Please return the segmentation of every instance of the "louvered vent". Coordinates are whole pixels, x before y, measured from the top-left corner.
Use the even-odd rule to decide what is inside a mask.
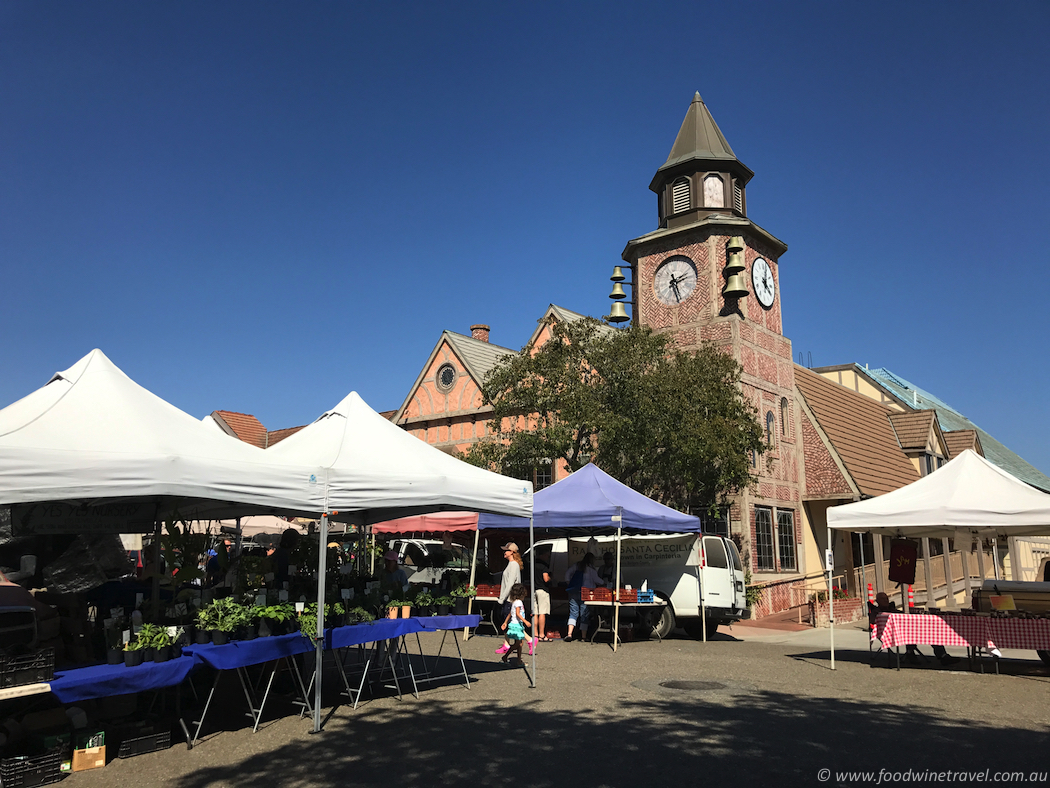
[[[681,212],[686,211],[690,208],[690,185],[688,179],[680,179],[673,184],[672,189],[672,212],[676,214]]]
[[[743,212],[742,203],[742,189],[738,184],[734,183],[734,206],[735,210],[741,213]]]

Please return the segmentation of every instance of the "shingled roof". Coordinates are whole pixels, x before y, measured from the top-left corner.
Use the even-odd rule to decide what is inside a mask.
[[[914,466],[902,451],[890,422],[891,409],[867,397],[830,381],[803,367],[795,365],[796,388],[828,437],[835,451],[861,494],[875,496],[897,489],[917,480],[919,476]]]
[[[954,458],[968,448],[983,456],[983,449],[978,435],[976,430],[956,430],[958,431],[944,432],[945,441],[949,452],[949,458]]]
[[[919,412],[890,413],[890,422],[901,448],[906,451],[924,451],[930,443],[930,436],[934,428],[935,416],[934,411],[917,411]]]
[[[213,418],[218,417],[220,426],[224,425],[232,432],[234,436],[246,443],[265,449],[267,444],[267,433],[266,429],[257,418],[252,415],[236,412],[218,410],[211,414]]]
[[[936,411],[943,431],[950,432],[972,430],[977,433],[985,457],[994,464],[1023,481],[1043,491],[1050,492],[1050,477],[1033,466],[942,400],[916,386],[885,368],[861,370],[907,406],[917,409],[931,409]]]

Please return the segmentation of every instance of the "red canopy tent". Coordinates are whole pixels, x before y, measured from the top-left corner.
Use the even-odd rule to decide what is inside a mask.
[[[477,531],[478,514],[474,512],[454,512],[437,512],[401,518],[375,524],[371,526],[373,533],[403,533],[424,532],[437,533],[459,531]]]

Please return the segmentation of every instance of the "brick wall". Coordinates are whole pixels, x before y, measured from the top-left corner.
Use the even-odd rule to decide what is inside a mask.
[[[809,418],[803,412],[802,423],[806,492],[809,497],[822,497],[834,494],[847,494],[851,492],[849,485]]]

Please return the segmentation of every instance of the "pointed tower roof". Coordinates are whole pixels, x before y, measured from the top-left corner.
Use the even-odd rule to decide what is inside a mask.
[[[737,160],[737,158],[706,106],[698,91],[696,92],[690,105],[667,160],[659,170],[663,170],[693,159]]]

